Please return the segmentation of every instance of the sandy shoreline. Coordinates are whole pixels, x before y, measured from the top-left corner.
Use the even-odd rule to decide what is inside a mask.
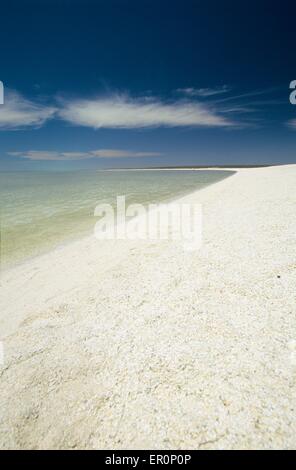
[[[68,245],[2,274],[0,308],[0,338],[4,342],[5,361],[0,372],[0,448],[11,448],[296,448],[296,377],[295,246],[296,164],[276,167],[239,169],[233,176],[183,198],[184,202],[202,202],[204,215],[203,247],[195,253],[184,251],[179,243],[170,241],[156,242],[97,241],[89,238]]]

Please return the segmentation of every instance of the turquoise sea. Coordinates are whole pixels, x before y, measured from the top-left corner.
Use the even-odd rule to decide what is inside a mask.
[[[94,216],[95,206],[100,203],[106,203],[116,204],[116,196],[125,194],[127,203],[137,203],[146,204],[166,201],[212,184],[233,174],[229,171],[219,171],[165,170],[161,171],[143,170],[129,171],[125,170],[107,171],[96,171],[48,172],[4,172],[0,174],[1,228],[1,266],[5,267],[22,261],[51,249],[62,243],[93,233],[94,226],[97,220]]]

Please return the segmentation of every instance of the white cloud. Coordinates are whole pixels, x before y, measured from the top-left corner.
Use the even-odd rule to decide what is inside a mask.
[[[288,126],[291,128],[296,130],[296,119],[295,119],[288,121]]]
[[[226,85],[224,85],[220,87],[210,88],[201,88],[197,89],[192,87],[186,88],[181,88],[177,89],[178,92],[188,96],[194,97],[192,96],[206,97],[229,92],[231,88]]]
[[[230,97],[208,102],[202,102],[192,97],[203,96],[209,96],[228,91],[227,85],[213,89],[208,88],[198,89],[191,88],[179,89],[179,91],[186,95],[186,98],[173,101],[166,101],[151,96],[138,98],[132,98],[128,95],[117,94],[91,99],[60,100],[57,104],[49,105],[27,99],[15,91],[6,90],[5,104],[0,106],[0,130],[14,130],[26,128],[40,128],[48,119],[57,118],[78,126],[84,126],[96,129],[102,128],[119,129],[132,129],[166,127],[220,127],[241,126],[245,124],[232,119],[231,113],[243,112],[242,106],[237,109],[233,106],[229,108],[223,108],[220,103],[240,97]],[[261,93],[257,91],[243,96],[250,96]],[[73,158],[77,157],[73,153]]]
[[[143,152],[114,149],[99,149],[101,150],[96,150],[91,152],[91,153],[94,157],[101,158],[114,158],[135,157],[144,157],[159,156],[163,155],[162,153],[158,152],[149,152],[141,151]]]
[[[56,109],[53,107],[38,104],[26,99],[20,94],[14,91],[9,91],[5,90],[5,100],[4,104],[0,106],[0,130],[15,130],[26,127],[32,127],[37,128],[43,125],[46,121],[54,116]]]
[[[215,101],[217,103],[227,102],[228,101],[242,99],[257,96],[273,93],[279,89],[276,87],[270,87],[270,88],[248,92],[238,95],[234,95],[223,98],[220,99]]]
[[[144,99],[146,98],[134,99],[126,95],[116,95],[105,98],[89,99],[84,99],[69,101],[64,101],[62,106],[59,111],[60,118],[71,123],[71,124],[90,127],[97,129],[102,128],[120,128],[124,129],[139,128],[164,127],[195,126],[210,126],[215,127],[232,126],[234,123],[209,106],[194,101],[182,100],[171,103],[163,102],[156,98]]]
[[[43,160],[46,161],[64,161],[79,160],[97,158],[113,158],[146,157],[161,156],[163,153],[153,152],[141,152],[125,150],[115,149],[101,149],[87,152],[68,152],[46,151],[33,150],[21,152],[8,152],[9,155],[37,161]]]

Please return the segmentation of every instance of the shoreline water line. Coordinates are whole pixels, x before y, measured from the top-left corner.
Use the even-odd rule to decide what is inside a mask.
[[[206,172],[161,172],[155,178],[155,173],[147,173],[140,170],[136,173],[129,173],[124,171],[109,174],[88,172],[53,173],[12,174],[10,183],[7,174],[1,190],[1,232],[2,236],[1,245],[1,259],[2,269],[6,269],[17,265],[33,257],[49,251],[56,247],[75,241],[84,236],[91,234],[96,221],[94,214],[95,207],[100,203],[109,203],[115,205],[117,195],[125,195],[129,204],[135,203],[144,204],[168,202],[214,183],[231,175],[229,171],[217,172],[211,170]]]

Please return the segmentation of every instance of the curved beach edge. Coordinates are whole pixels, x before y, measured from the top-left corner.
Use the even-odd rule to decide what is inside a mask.
[[[5,360],[0,370],[0,447],[28,449],[59,448],[148,449],[207,449],[296,448],[296,425],[295,418],[296,397],[295,388],[296,361],[295,312],[295,246],[296,164],[275,167],[238,169],[231,177],[181,198],[180,202],[201,203],[203,210],[203,242],[199,251],[185,252],[180,243],[170,241],[106,241],[98,243],[95,239],[84,239],[41,256],[1,275],[0,326]]]

